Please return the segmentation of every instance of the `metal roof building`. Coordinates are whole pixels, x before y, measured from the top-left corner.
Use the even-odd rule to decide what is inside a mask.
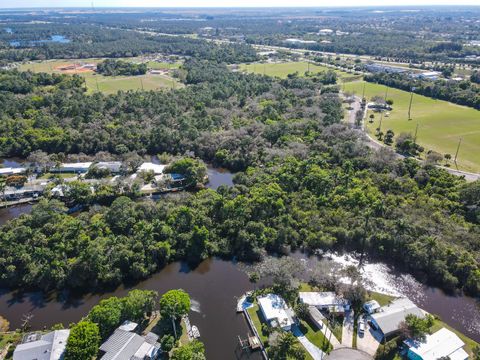
[[[28,341],[31,339],[36,339],[36,337],[27,337],[27,341],[17,346],[13,355],[13,360],[58,360],[62,359],[70,332],[67,328],[63,330],[59,330],[53,331],[41,336],[38,340],[32,341]]]
[[[395,300],[390,304],[379,309],[377,313],[371,315],[372,324],[381,331],[385,337],[390,335],[398,331],[402,322],[404,321],[407,315],[414,315],[421,318],[425,317],[425,313],[407,298],[401,298]]]
[[[409,359],[416,360],[435,360],[448,357],[451,360],[464,360],[468,359],[468,355],[464,349],[463,350],[464,343],[456,334],[445,328],[443,328],[433,334],[426,337],[425,342],[420,342],[412,340],[407,340],[404,342],[409,348],[407,355]]]
[[[101,360],[132,360],[155,359],[159,353],[160,346],[157,342],[158,338],[157,334],[150,333],[144,337],[132,332],[136,328],[136,324],[131,322],[126,322],[116,330],[100,347],[100,351],[105,353],[101,358]]]

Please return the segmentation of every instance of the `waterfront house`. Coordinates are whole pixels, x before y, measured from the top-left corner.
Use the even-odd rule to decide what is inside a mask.
[[[141,336],[134,332],[137,327],[137,323],[127,321],[117,328],[111,336],[100,346],[100,350],[103,354],[100,359],[105,360],[121,359],[128,360],[156,360],[160,353],[160,345],[158,342],[158,335],[149,332],[146,336]]]
[[[463,349],[464,343],[456,334],[445,328],[443,328],[433,334],[427,335],[424,342],[417,341],[410,339],[403,342],[408,347],[407,358],[413,360],[435,360],[445,358],[452,360],[464,360],[468,359],[468,353]]]
[[[0,168],[0,176],[7,176],[21,174],[26,172],[26,168],[21,167],[17,168],[14,168],[9,167],[5,168]]]
[[[274,294],[267,294],[267,295],[257,298],[258,303],[262,313],[265,319],[271,327],[279,327],[286,331],[289,331],[294,323],[294,315],[293,310],[288,307],[283,298],[278,295]]]
[[[120,173],[122,165],[122,162],[118,161],[100,161],[102,162],[95,163],[91,166],[101,170],[107,170],[111,172],[109,173],[115,174]]]
[[[144,162],[139,168],[137,172],[137,173],[140,172],[144,171],[146,172],[151,171],[156,175],[162,174],[166,166],[166,165],[159,164],[155,164],[150,162]]]
[[[407,315],[414,315],[421,318],[425,317],[425,313],[407,298],[400,298],[395,300],[387,306],[382,307],[375,313],[370,316],[372,326],[381,331],[384,337],[387,337],[396,333],[399,331],[401,323],[404,322]]]
[[[79,162],[77,163],[63,163],[59,166],[51,169],[51,172],[64,173],[86,173],[92,164],[92,162]]]
[[[309,306],[313,306],[320,310],[327,310],[334,313],[343,313],[346,311],[350,310],[350,305],[349,301],[337,295],[333,292],[299,292],[299,298],[301,302]]]
[[[29,334],[25,336],[22,343],[17,346],[13,354],[13,360],[58,360],[63,359],[66,345],[70,332],[67,328],[62,330],[56,330],[43,335],[37,334]]]

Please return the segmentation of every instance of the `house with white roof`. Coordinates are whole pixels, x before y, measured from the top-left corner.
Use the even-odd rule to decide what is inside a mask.
[[[138,174],[138,172],[147,171],[145,172],[152,171],[156,175],[162,174],[166,166],[166,165],[151,163],[153,162],[144,162],[139,168],[137,172]]]
[[[278,295],[274,294],[267,294],[267,295],[257,298],[258,303],[262,313],[266,321],[273,327],[279,327],[288,332],[295,323],[293,310],[289,308],[283,298]]]
[[[122,162],[118,161],[101,161],[97,163],[95,163],[91,166],[102,170],[107,170],[111,172],[112,173],[119,173],[121,169],[122,165]]]
[[[25,172],[26,172],[26,168],[21,167],[17,168],[14,168],[8,167],[6,168],[0,168],[0,176],[5,176],[21,174]]]
[[[385,338],[399,331],[401,323],[404,322],[407,315],[414,315],[421,318],[425,318],[425,313],[410,300],[406,298],[400,298],[395,300],[387,306],[382,307],[375,313],[370,316],[373,327],[381,331]]]
[[[51,172],[68,173],[86,173],[92,164],[92,162],[80,162],[76,163],[61,163],[59,167],[53,168],[52,167]]]
[[[56,330],[43,335],[31,334],[25,337],[23,343],[17,346],[13,354],[13,360],[58,360],[63,359],[66,345],[70,332],[67,328],[62,330]]]
[[[463,349],[464,343],[456,334],[445,328],[443,328],[433,334],[427,336],[424,342],[417,341],[409,339],[404,342],[408,348],[407,357],[412,360],[435,360],[443,358],[447,358],[451,360],[467,360],[469,356],[467,352]]]
[[[320,310],[327,310],[331,312],[338,313],[343,313],[346,311],[350,310],[350,305],[349,301],[339,296],[333,292],[299,292],[299,298],[301,302],[309,306],[313,306]]]
[[[156,360],[160,353],[160,345],[157,341],[159,336],[153,333],[149,333],[145,336],[141,336],[134,332],[137,326],[134,322],[127,321],[117,328],[111,336],[100,346],[100,350],[103,354],[100,360]]]

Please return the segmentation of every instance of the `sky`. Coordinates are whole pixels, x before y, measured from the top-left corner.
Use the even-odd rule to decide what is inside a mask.
[[[94,7],[293,7],[327,7],[350,6],[390,6],[433,5],[480,5],[480,0],[333,0],[335,1],[327,0],[93,0]],[[91,7],[92,0],[0,0],[0,8],[16,8],[47,7]]]

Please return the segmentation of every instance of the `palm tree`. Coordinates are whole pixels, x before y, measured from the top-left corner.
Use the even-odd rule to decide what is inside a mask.
[[[297,359],[301,360],[306,358],[306,352],[300,344],[297,338],[290,332],[282,332],[278,337],[275,344],[270,347],[268,353],[270,359],[277,360]]]

